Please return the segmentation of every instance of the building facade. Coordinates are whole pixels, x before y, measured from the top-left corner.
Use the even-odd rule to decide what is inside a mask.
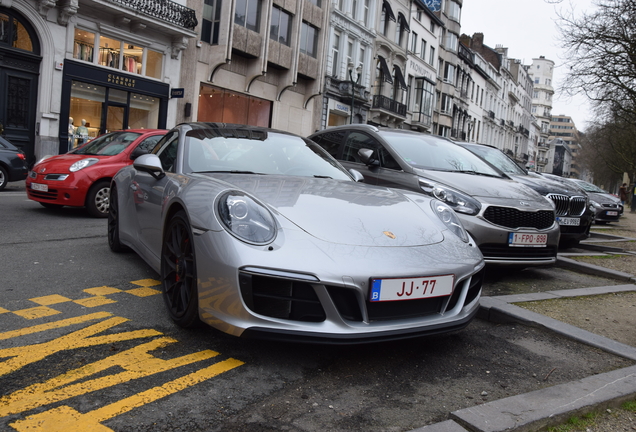
[[[179,87],[180,55],[190,39],[197,35],[194,31],[197,21],[194,11],[177,2],[152,0],[132,4],[121,0],[0,0],[0,22],[4,30],[0,39],[0,118],[5,137],[24,150],[31,164],[44,155],[64,153],[88,139],[106,131],[125,128],[168,128],[176,111],[176,102],[170,99],[171,87]],[[82,134],[75,133],[80,126],[85,127]]]
[[[549,126],[551,121],[552,113],[552,100],[554,93],[554,89],[552,85],[554,62],[542,56],[538,58],[534,58],[528,72],[532,78],[534,87],[532,98],[532,113],[536,119],[539,127],[539,133],[535,160],[536,164],[536,170],[544,173],[551,154],[549,145],[550,135]]]

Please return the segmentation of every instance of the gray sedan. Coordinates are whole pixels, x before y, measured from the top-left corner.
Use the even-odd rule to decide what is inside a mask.
[[[435,198],[449,205],[455,210],[467,231],[473,236],[488,263],[503,265],[520,265],[525,266],[551,264],[555,262],[560,231],[555,218],[555,208],[553,202],[524,185],[510,179],[501,172],[469,151],[444,138],[411,131],[385,128],[358,124],[327,129],[309,136],[348,168],[359,170],[367,183],[410,190]]]
[[[239,125],[193,123],[178,125],[159,142],[151,154],[140,156],[132,165],[119,171],[112,181],[108,236],[110,248],[117,253],[130,247],[160,274],[167,311],[176,324],[188,328],[202,321],[222,331],[237,336],[340,343],[350,343],[411,337],[460,329],[467,325],[477,312],[484,267],[483,257],[450,206],[419,194],[356,183],[361,173],[349,172],[313,142],[288,133]]]

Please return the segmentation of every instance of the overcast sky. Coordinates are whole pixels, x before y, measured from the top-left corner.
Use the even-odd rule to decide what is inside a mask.
[[[571,8],[571,1],[567,0],[554,4],[557,0],[463,0],[461,23],[461,32],[470,36],[480,32],[484,34],[484,44],[492,48],[501,45],[508,48],[508,54],[510,58],[520,59],[524,65],[530,65],[533,58],[543,56],[555,62],[553,85],[555,89],[552,114],[557,115],[563,114],[572,117],[578,130],[585,130],[587,121],[593,120],[589,105],[583,97],[568,98],[558,90],[565,77],[565,73],[562,66],[564,51],[560,48],[559,35],[556,24],[557,11]],[[593,0],[576,0],[574,7],[577,14],[594,9]]]

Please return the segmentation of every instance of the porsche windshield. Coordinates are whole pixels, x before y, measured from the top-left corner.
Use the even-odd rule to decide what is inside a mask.
[[[140,133],[122,131],[105,134],[89,142],[83,146],[73,151],[74,154],[91,155],[100,155],[109,156],[119,154],[141,135]]]
[[[196,173],[211,172],[227,172],[241,174],[263,174],[331,178],[341,180],[351,180],[350,176],[342,166],[319,146],[311,141],[296,136],[268,131],[249,131],[248,135],[243,134],[218,136],[218,130],[211,134],[209,130],[194,130],[187,132],[184,160],[184,171]]]
[[[492,176],[501,177],[500,173],[473,153],[466,149],[443,139],[439,139],[420,134],[407,134],[384,131],[379,133],[405,161],[416,168],[455,172],[462,172]]]

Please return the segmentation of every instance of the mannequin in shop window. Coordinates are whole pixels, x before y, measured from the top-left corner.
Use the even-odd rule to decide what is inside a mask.
[[[86,126],[86,120],[82,118],[81,122],[81,126],[77,127],[76,132],[76,133],[78,137],[78,146],[82,145],[88,141],[88,129]]]
[[[68,149],[69,151],[74,148],[75,135],[75,129],[73,125],[74,119],[71,117],[69,117],[68,130]]]

